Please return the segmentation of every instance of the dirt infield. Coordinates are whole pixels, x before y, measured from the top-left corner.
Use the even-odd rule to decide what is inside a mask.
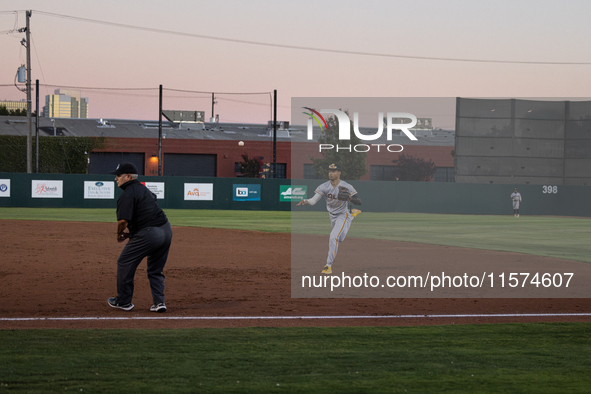
[[[151,301],[144,261],[136,273],[135,308],[132,312],[124,312],[110,308],[105,301],[116,294],[116,260],[122,247],[115,239],[115,224],[97,223],[26,221],[2,220],[0,226],[2,255],[0,265],[1,288],[0,329],[29,328],[169,328],[192,327],[299,326],[367,326],[509,322],[591,321],[591,316],[472,317],[361,319],[307,319],[175,320],[170,317],[337,316],[434,315],[586,313],[591,312],[591,298],[571,299],[390,299],[375,298],[359,299],[292,299],[290,276],[290,235],[230,230],[174,227],[173,245],[165,271],[168,313],[156,315],[148,311]],[[421,245],[420,250],[425,256],[442,253],[442,247]],[[410,243],[392,243],[402,253],[417,253]],[[1,320],[9,318],[91,318],[82,320]],[[455,253],[466,249],[445,247],[445,253]],[[356,240],[351,238],[348,242],[354,247]],[[165,317],[170,319],[142,319]]]

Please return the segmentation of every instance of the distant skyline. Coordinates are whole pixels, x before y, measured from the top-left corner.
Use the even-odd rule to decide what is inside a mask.
[[[222,0],[214,2],[179,0],[78,1],[72,0],[5,0],[0,5],[0,86],[0,100],[22,100],[25,96],[13,86],[17,68],[25,62],[25,48],[19,43],[25,34],[10,31],[25,26],[25,10],[34,10],[31,20],[32,48],[32,80],[40,79],[42,98],[60,88],[81,89],[83,97],[89,97],[91,118],[158,119],[158,84],[164,85],[164,109],[202,111],[211,117],[211,92],[268,92],[263,95],[217,95],[216,113],[223,122],[247,122],[266,123],[271,117],[271,92],[278,89],[278,120],[290,120],[291,97],[588,97],[591,90],[591,54],[584,50],[591,28],[587,20],[591,7],[587,1],[396,1],[309,1],[289,2]],[[73,17],[180,33],[168,34],[66,18]],[[493,63],[488,61],[587,63],[582,65]],[[380,55],[463,59],[467,61],[431,60]],[[84,87],[107,88],[151,88],[147,90],[89,90]],[[229,40],[274,44],[269,46]]]

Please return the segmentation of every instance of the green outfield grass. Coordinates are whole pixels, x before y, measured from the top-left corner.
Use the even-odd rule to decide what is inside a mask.
[[[553,257],[591,263],[591,256],[588,252],[587,244],[591,236],[590,218],[580,218],[537,216],[530,217],[524,216],[517,219],[512,216],[422,214],[412,213],[379,213],[363,212],[353,223],[348,236],[472,248],[516,252],[542,256]],[[330,224],[327,213],[303,211],[292,212],[215,210],[170,210],[165,211],[173,225],[212,228],[220,228],[288,233],[292,231],[327,236],[330,231]],[[93,222],[115,222],[115,212],[111,209],[76,209],[0,208],[0,219],[84,221]]]
[[[164,392],[386,392],[390,393],[419,392],[589,392],[591,388],[591,356],[590,325],[583,323],[464,325],[408,327],[187,329],[181,330],[34,330],[0,331],[0,391],[27,392],[157,393]]]
[[[165,211],[172,225],[177,226],[237,229],[243,230],[277,232],[290,233],[290,211],[277,212],[273,211],[249,211],[227,210],[191,210],[167,209]],[[80,221],[87,222],[116,222],[115,209],[54,208],[0,208],[0,219],[35,220]]]
[[[353,221],[348,237],[357,237],[463,247],[490,250],[506,251],[573,260],[591,263],[591,255],[588,251],[588,243],[591,238],[591,222],[589,218],[581,218],[538,216],[514,218],[513,216],[428,214],[404,213],[368,213],[364,212]],[[306,232],[325,235],[330,232],[330,223],[326,215],[318,212],[302,212],[293,215],[292,223],[295,232]]]

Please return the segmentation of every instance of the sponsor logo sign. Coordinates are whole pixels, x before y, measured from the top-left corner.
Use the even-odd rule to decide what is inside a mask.
[[[47,180],[32,180],[32,184],[31,193],[32,198],[63,198],[63,181]]]
[[[213,183],[184,183],[184,200],[189,200],[212,201],[213,199]]]
[[[84,181],[84,199],[114,199],[115,189],[115,183],[111,181]]]
[[[10,179],[0,179],[0,197],[10,197]]]
[[[164,199],[165,197],[165,183],[163,182],[140,182],[143,184],[153,193],[157,196],[157,199]]]
[[[233,184],[233,201],[261,201],[261,184]]]
[[[304,186],[292,185],[280,185],[280,202],[300,201],[306,197],[307,193],[307,186],[303,185]]]

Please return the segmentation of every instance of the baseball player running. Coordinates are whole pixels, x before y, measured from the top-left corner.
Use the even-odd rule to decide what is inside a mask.
[[[172,235],[171,226],[165,214],[156,203],[156,195],[137,180],[138,172],[136,166],[131,163],[121,163],[114,172],[110,172],[116,176],[117,185],[124,190],[117,202],[117,241],[122,242],[129,238],[117,261],[117,296],[108,299],[108,303],[111,307],[129,311],[134,308],[132,301],[134,286],[134,278],[136,270],[143,258],[147,256],[147,272],[152,294],[153,304],[149,311],[156,312],[166,312],[164,292],[165,287],[163,269],[166,263],[171,243]]]
[[[324,197],[331,221],[332,229],[329,240],[329,250],[326,264],[322,272],[324,274],[332,274],[332,266],[337,253],[339,243],[344,241],[353,220],[361,211],[358,209],[350,209],[349,202],[361,206],[361,200],[353,186],[346,182],[340,179],[341,173],[341,168],[339,164],[332,164],[328,167],[329,173],[329,181],[322,184],[315,190],[315,195],[310,199],[301,200],[297,205],[314,205],[319,201],[321,197]]]
[[[517,188],[515,188],[513,193],[511,194],[511,198],[513,205],[514,217],[519,217],[519,211],[520,203],[522,200],[521,195],[517,190]]]

